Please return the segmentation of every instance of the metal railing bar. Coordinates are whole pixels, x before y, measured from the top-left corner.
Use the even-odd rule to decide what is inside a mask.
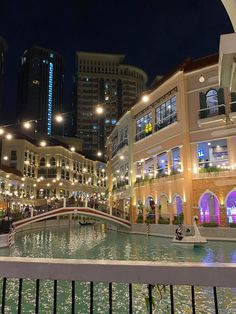
[[[197,313],[195,311],[195,293],[194,286],[191,286],[191,292],[192,306],[192,314],[193,314]]]
[[[6,287],[7,279],[5,276],[3,279],[2,297],[2,314],[6,313],[5,312],[5,303],[6,291]]]
[[[18,314],[22,313],[21,312],[22,298],[22,290],[23,280],[21,277],[19,280],[19,288],[18,303]]]
[[[215,310],[215,314],[218,314],[218,306],[217,291],[215,285],[213,288],[214,298]]]
[[[40,280],[38,279],[36,279],[36,290],[35,305],[35,314],[38,314],[39,312],[39,296]]]
[[[133,313],[132,298],[132,285],[130,282],[129,287],[129,314],[132,314]]]
[[[94,291],[94,285],[92,281],[90,283],[90,314],[93,314],[93,305]]]
[[[112,314],[112,282],[110,282],[109,285],[109,314]]]
[[[75,281],[72,281],[72,285],[71,296],[72,308],[71,306],[72,312],[72,314],[75,314]]]
[[[53,313],[56,314],[57,312],[57,280],[54,280],[54,291],[53,306]]]
[[[149,314],[152,314],[153,310],[152,312],[153,305],[152,294],[152,290],[153,286],[150,284],[148,284],[148,293],[149,307]]]
[[[173,289],[173,285],[170,285],[170,294],[171,308],[171,314],[174,314],[174,300]]]

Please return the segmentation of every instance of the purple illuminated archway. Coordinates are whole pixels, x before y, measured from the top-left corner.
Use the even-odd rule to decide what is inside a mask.
[[[218,225],[220,222],[220,208],[218,198],[211,192],[206,192],[201,196],[199,205],[200,209],[200,221],[201,223],[208,222],[206,223],[212,222],[216,222]]]
[[[178,195],[176,195],[174,199],[176,214],[179,215],[183,212],[183,205],[182,198]]]
[[[232,190],[228,195],[226,199],[226,204],[227,218],[229,223],[236,223],[236,190]]]

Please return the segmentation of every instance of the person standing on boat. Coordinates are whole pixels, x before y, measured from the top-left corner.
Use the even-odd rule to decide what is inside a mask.
[[[183,232],[182,227],[182,225],[180,224],[178,228],[176,230],[176,240],[182,240],[183,239],[183,235],[182,230]]]

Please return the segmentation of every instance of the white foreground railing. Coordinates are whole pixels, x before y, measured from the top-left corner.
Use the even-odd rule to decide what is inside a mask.
[[[218,263],[211,264],[193,263],[186,263],[152,262],[103,260],[47,259],[12,257],[0,257],[0,276],[2,279],[2,301],[0,305],[2,313],[13,311],[9,306],[9,297],[11,303],[18,300],[14,307],[19,314],[25,306],[23,283],[26,279],[36,279],[34,283],[34,289],[32,285],[29,291],[31,299],[34,298],[34,313],[39,314],[43,306],[41,297],[48,293],[48,290],[41,291],[40,287],[43,280],[51,280],[53,284],[53,293],[51,307],[51,312],[57,314],[60,298],[61,290],[58,290],[58,281],[62,280],[71,283],[64,292],[70,293],[70,298],[67,303],[69,312],[74,314],[79,312],[78,298],[85,295],[80,291],[78,297],[76,287],[76,282],[85,282],[89,283],[87,310],[82,313],[97,313],[97,309],[95,299],[96,297],[94,285],[96,282],[108,284],[108,299],[104,298],[100,291],[99,295],[106,304],[106,308],[110,314],[114,312],[114,290],[113,283],[124,283],[128,289],[128,296],[125,313],[134,313],[134,284],[146,284],[146,289],[148,292],[148,297],[142,300],[141,295],[141,303],[146,302],[147,309],[144,313],[156,313],[154,295],[153,290],[155,285],[164,287],[169,286],[169,301],[168,313],[174,314],[176,305],[179,301],[175,294],[174,285],[189,286],[191,293],[188,313],[195,314],[198,304],[199,295],[196,294],[195,287],[204,286],[212,288],[213,298],[213,303],[211,303],[211,313],[219,314],[218,299],[218,287],[225,288],[232,288],[236,287],[235,281],[236,275],[236,265],[231,263],[226,264]],[[18,279],[18,295],[13,298],[13,289],[8,296],[8,278],[14,278]],[[122,306],[122,301],[117,309],[120,313],[124,313]],[[227,307],[231,301],[234,305],[234,300],[227,300]],[[16,291],[17,283],[14,287],[14,291]],[[201,302],[204,309],[204,301]],[[122,294],[118,297],[122,298]]]
[[[52,280],[84,281],[105,282],[130,283],[139,283],[154,284],[159,283],[169,285],[184,285],[205,286],[228,287],[236,287],[235,279],[236,277],[236,264],[230,263],[214,263],[210,264],[196,263],[191,263],[151,262],[131,261],[101,260],[86,260],[64,259],[31,258],[13,257],[0,257],[0,277],[13,278],[47,279]]]

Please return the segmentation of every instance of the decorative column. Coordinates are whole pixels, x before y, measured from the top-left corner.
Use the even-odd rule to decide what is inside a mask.
[[[168,203],[169,214],[170,220],[170,224],[172,225],[173,224],[174,216],[174,204],[172,203]]]
[[[191,169],[193,173],[193,174],[197,174],[199,172],[198,157],[198,145],[197,143],[193,143],[192,145],[191,143],[191,151],[192,161],[192,165]],[[181,161],[182,163],[182,158]]]
[[[224,206],[220,205],[220,226],[222,227],[226,227],[228,226],[228,222],[227,218],[226,209],[224,205],[222,205]]]
[[[228,155],[229,165],[231,166],[235,166],[236,164],[236,136],[232,136],[234,137],[227,138],[227,143]]]
[[[167,153],[167,171],[169,175],[171,172],[172,161],[172,157],[171,150],[168,150]]]
[[[146,217],[147,211],[145,207],[143,207],[143,223],[145,223],[146,219]]]
[[[159,217],[158,208],[159,205],[157,204],[155,204],[155,224],[158,224]]]

